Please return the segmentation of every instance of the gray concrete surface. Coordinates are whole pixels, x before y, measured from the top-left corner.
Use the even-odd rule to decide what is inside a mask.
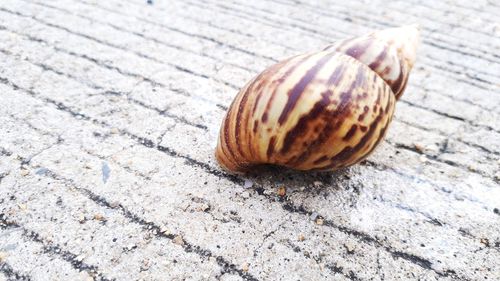
[[[0,280],[468,280],[500,280],[500,41],[499,4],[494,1],[295,1],[288,0],[228,1],[128,1],[58,0],[50,1],[2,0],[0,10]],[[416,66],[403,99],[399,103],[387,139],[367,161],[341,172],[309,175],[273,168],[258,175],[232,176],[221,171],[213,157],[220,120],[239,87],[265,67],[282,58],[305,51],[318,49],[337,39],[362,34],[371,30],[417,22],[421,24],[423,41]],[[286,196],[277,194],[284,186]]]

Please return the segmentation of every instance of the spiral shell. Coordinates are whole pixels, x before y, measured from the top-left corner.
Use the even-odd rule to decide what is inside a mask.
[[[383,30],[365,36],[344,40],[333,44],[321,51],[304,54],[287,59],[268,68],[244,86],[234,99],[222,123],[216,154],[217,159],[221,166],[227,170],[238,173],[245,172],[255,165],[266,164],[279,165],[298,170],[334,170],[352,165],[366,158],[383,138],[393,115],[396,100],[401,96],[405,88],[411,68],[414,64],[419,34],[417,26],[407,26],[398,28]]]

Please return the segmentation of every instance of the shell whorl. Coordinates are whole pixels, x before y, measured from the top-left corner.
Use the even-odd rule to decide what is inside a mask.
[[[409,73],[414,62],[414,52],[406,50],[405,44],[387,35],[385,30],[365,36],[338,42],[319,52],[309,53],[293,57],[271,66],[245,85],[235,98],[223,120],[216,152],[216,157],[221,166],[232,172],[246,172],[253,166],[261,164],[274,164],[300,170],[333,170],[351,165],[360,161],[368,156],[383,138],[393,114],[396,100],[403,92]],[[418,35],[408,35],[409,39]]]

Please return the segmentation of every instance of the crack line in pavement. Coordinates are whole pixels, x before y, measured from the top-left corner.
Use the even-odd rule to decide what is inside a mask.
[[[74,269],[87,272],[90,275],[97,278],[97,280],[105,281],[114,280],[106,277],[102,274],[97,266],[87,264],[80,260],[79,260],[77,255],[66,250],[64,250],[58,245],[45,239],[39,234],[33,231],[28,229],[21,225],[15,222],[10,220],[4,213],[0,213],[0,228],[5,229],[12,229],[10,228],[19,229],[22,231],[22,236],[35,242],[39,243],[43,245],[43,251],[48,254],[60,257],[63,260],[69,263]]]

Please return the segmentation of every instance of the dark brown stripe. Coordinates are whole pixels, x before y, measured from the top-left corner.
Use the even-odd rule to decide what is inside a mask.
[[[276,92],[281,83],[283,83],[293,72],[299,65],[311,56],[312,55],[307,55],[309,56],[305,56],[298,61],[289,68],[280,78],[276,80],[276,84],[270,98],[266,105],[266,107],[262,116],[261,121],[264,123],[266,123],[268,119],[268,112],[271,107],[273,101],[276,94]],[[293,58],[289,59],[290,60]]]
[[[378,89],[377,98],[377,100],[375,102],[376,105],[380,105],[380,103],[381,97],[383,92],[385,92],[385,87],[386,89],[385,85],[386,85],[385,83],[383,87]]]
[[[229,126],[227,122],[228,122],[228,118],[225,119],[224,132],[224,143],[220,145],[226,157],[226,160],[233,163],[235,165],[237,165],[235,161],[235,158],[232,150],[229,143]],[[225,149],[226,147],[227,149],[227,150]]]
[[[311,81],[315,78],[317,74],[328,61],[337,53],[332,52],[325,55],[310,69],[306,73],[298,83],[294,87],[288,94],[288,99],[286,104],[278,120],[279,124],[282,125],[289,115],[291,111],[292,111],[298,100],[304,91]]]
[[[345,54],[352,57],[356,59],[358,59],[364,54],[371,43],[371,40],[367,39],[363,41],[362,41],[351,47],[345,51]]]
[[[377,57],[375,60],[375,61],[368,65],[372,70],[378,73],[376,70],[380,65],[385,58],[386,58],[387,52],[387,47],[384,47],[382,51]]]
[[[257,85],[255,93],[257,96],[254,102],[251,114],[253,115],[255,112],[257,108],[259,100],[260,100],[262,93],[262,89],[264,82],[268,82],[263,80],[261,82],[260,80],[258,87]]]
[[[383,127],[380,132],[376,142],[375,142],[370,150],[366,154],[363,158],[363,159],[367,157],[367,156],[373,152],[378,145],[383,139],[385,135],[386,129],[387,129],[392,118],[390,116],[389,119],[386,124],[387,125]]]
[[[343,138],[344,141],[348,141],[349,140],[353,137],[357,130],[357,125],[355,124],[353,124],[350,129]]]
[[[248,116],[248,111],[247,113],[243,118],[242,115],[245,111],[245,106],[248,100],[249,93],[250,94],[251,94],[253,87],[248,87],[243,94],[243,95],[238,105],[235,123],[235,143],[238,151],[241,156],[245,156],[241,145],[240,136],[242,128],[246,131],[247,130]],[[241,119],[246,119],[244,120]]]
[[[323,162],[329,159],[328,158],[327,156],[321,156],[320,158],[316,159],[313,163],[314,165],[315,163],[315,165]]]
[[[268,115],[267,108],[266,110],[263,114],[261,118],[262,123],[266,123],[268,119]]]
[[[381,76],[384,76],[391,72],[391,68],[390,66],[386,66],[382,72],[381,71]],[[389,83],[389,81],[385,81],[388,83]]]
[[[225,152],[224,154],[231,156],[226,158],[227,160],[233,163],[233,165],[238,166],[238,162],[236,160],[234,153],[230,144],[229,127],[230,129],[230,118],[232,111],[234,105],[236,101],[236,99],[235,99],[230,106],[226,114],[224,121],[224,141],[221,147],[222,147]],[[225,150],[224,149],[224,147],[227,147],[227,151]]]
[[[268,160],[270,159],[272,154],[274,151],[275,141],[276,137],[274,136],[272,137],[271,137],[268,145],[267,152],[267,156]]]
[[[363,121],[365,117],[369,110],[369,107],[365,105],[363,109],[363,113],[359,115],[358,120],[359,122]]]
[[[251,114],[252,116],[254,115],[258,105],[261,97],[262,95],[262,90],[261,92],[260,90],[256,92],[257,97],[255,99]]]
[[[365,83],[366,83],[365,78],[365,72],[366,68],[363,66],[358,66],[358,71],[355,80],[351,85],[350,89],[351,93],[355,88],[361,87],[364,87]]]
[[[402,81],[404,80],[404,75],[403,71],[404,71],[402,67],[401,66],[400,71],[398,78],[394,81],[390,81],[389,84],[391,86],[392,92],[395,94],[396,98],[399,94],[400,96],[401,88],[402,84],[406,82]]]
[[[403,82],[403,84],[401,88],[397,94],[396,95],[396,100],[398,100],[402,95],[405,89],[406,88],[410,73],[408,71],[407,76],[407,77]]]
[[[257,132],[258,124],[259,126],[259,122],[260,121],[256,120],[255,119],[253,129],[253,133],[256,134]]]
[[[329,88],[332,86],[337,86],[344,76],[345,66],[341,64],[341,65],[338,66],[333,73],[329,78],[328,82],[327,80],[328,88]]]
[[[227,153],[225,141],[222,140],[222,138],[220,138],[220,142],[219,147],[220,145],[220,150],[222,153],[222,155],[223,159],[221,159],[225,162],[224,165],[226,166],[231,165],[235,165],[235,164],[232,159],[228,156],[228,151]],[[230,163],[227,163],[228,162]]]
[[[390,109],[390,108],[392,105],[392,103],[390,97],[387,99],[387,102],[385,110],[386,113],[389,113]]]

